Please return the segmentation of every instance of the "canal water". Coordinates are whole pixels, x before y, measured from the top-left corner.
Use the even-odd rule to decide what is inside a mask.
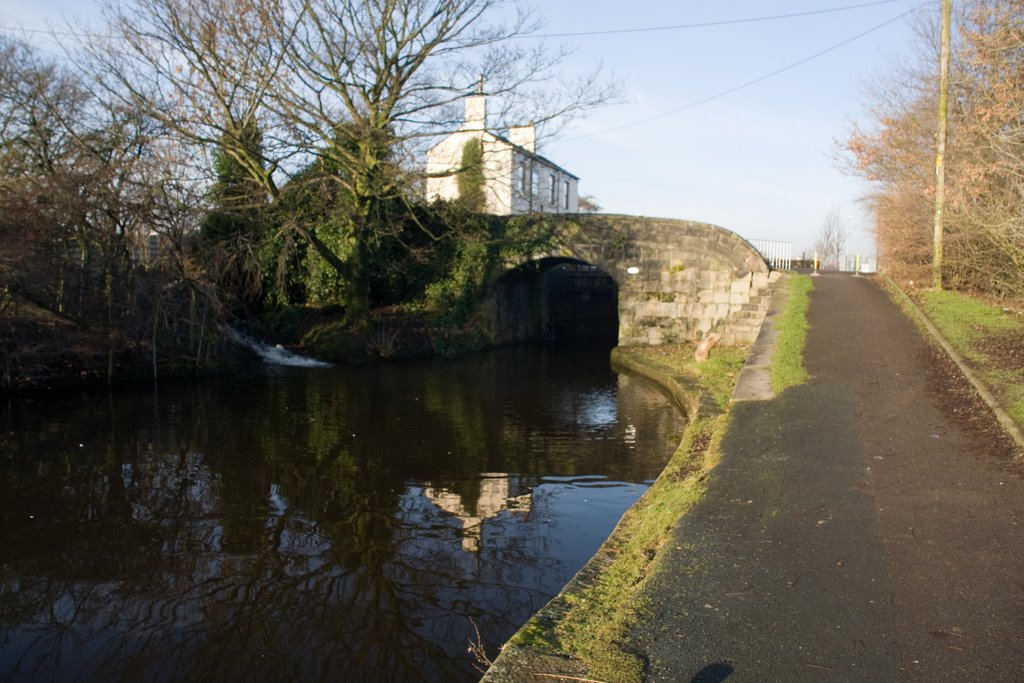
[[[6,400],[0,407],[0,680],[472,681],[480,677],[467,645],[477,640],[491,655],[590,558],[624,512],[657,476],[678,442],[683,419],[663,392],[644,380],[611,372],[606,349],[586,351],[578,347],[526,346],[457,359],[325,368],[276,367],[198,382]]]

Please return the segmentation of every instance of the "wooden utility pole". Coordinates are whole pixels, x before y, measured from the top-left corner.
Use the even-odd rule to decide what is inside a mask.
[[[935,207],[934,211],[932,285],[935,289],[942,289],[943,233],[944,185],[944,160],[947,132],[948,80],[950,47],[951,0],[942,0],[942,11],[940,65],[939,94],[935,179]]]

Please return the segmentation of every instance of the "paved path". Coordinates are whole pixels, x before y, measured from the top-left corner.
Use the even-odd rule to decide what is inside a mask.
[[[709,478],[707,497],[677,526],[664,568],[647,591],[653,604],[634,645],[647,659],[649,681],[1024,681],[1024,483],[1019,466],[1006,459],[1013,447],[949,385],[962,382],[871,278],[825,274],[814,281],[806,362],[814,380],[774,399],[735,405],[720,464]]]

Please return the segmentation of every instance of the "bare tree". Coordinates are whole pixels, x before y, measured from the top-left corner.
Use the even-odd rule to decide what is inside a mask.
[[[952,263],[947,266],[954,283],[1002,296],[1024,296],[1024,120],[1021,115],[1024,108],[1024,4],[1021,0],[973,0],[959,23],[961,27],[959,85],[960,114],[954,142],[955,160],[951,198],[951,219],[957,229],[952,238]]]
[[[525,115],[540,125],[556,123],[609,100],[616,88],[602,83],[594,73],[572,82],[559,82],[556,70],[566,53],[549,51],[521,40],[539,25],[534,15],[516,0],[130,0],[124,7],[108,4],[109,21],[119,32],[118,42],[97,47],[115,88],[127,98],[153,105],[153,114],[171,131],[206,149],[220,145],[275,198],[309,159],[320,159],[320,169],[347,199],[344,218],[319,226],[293,221],[283,227],[296,231],[346,280],[345,302],[350,322],[365,322],[369,304],[369,255],[374,236],[389,228],[388,207],[405,203],[427,141],[461,124],[460,101],[473,93],[482,73],[489,92],[504,104],[500,113]],[[260,158],[253,158],[244,136],[255,117],[265,142]]]
[[[834,205],[826,215],[815,241],[815,250],[819,257],[823,269],[839,269],[845,250],[848,232],[843,223],[840,208]]]
[[[950,70],[949,135],[945,160],[946,207],[943,220],[942,281],[954,289],[979,291],[998,296],[1024,295],[1024,187],[1021,170],[1024,159],[1024,127],[1021,122],[1024,62],[1021,57],[1024,31],[1024,3],[1019,0],[973,0],[959,4]],[[886,270],[904,280],[931,281],[933,235],[926,228],[933,222],[935,197],[934,118],[938,94],[935,69],[940,54],[938,17],[932,6],[922,13],[916,54],[909,64],[873,86],[867,95],[871,120],[854,130],[845,146],[852,156],[854,173],[874,182],[868,198],[875,211],[877,246]]]
[[[118,268],[124,254],[125,240],[131,235],[138,214],[130,209],[137,200],[132,182],[132,156],[139,148],[122,144],[136,132],[128,113],[103,109],[80,80],[59,65],[39,57],[28,45],[5,39],[0,45],[0,202],[3,206],[3,237],[12,243],[25,242],[34,247],[15,268],[28,295],[63,313],[70,305],[68,294],[76,277],[85,275],[87,268],[99,268],[108,276]],[[74,271],[65,269],[76,263]],[[66,258],[73,251],[75,259]]]
[[[270,196],[277,193],[276,175],[281,165],[296,149],[280,122],[272,119],[274,109],[268,106],[269,92],[279,85],[284,57],[281,36],[288,37],[291,25],[275,0],[105,0],[104,13],[106,21],[114,28],[115,38],[93,37],[88,48],[111,95],[146,112],[159,121],[169,135],[197,146],[202,153],[218,148],[238,163]],[[255,127],[264,132],[260,153],[256,155],[248,137]],[[210,167],[200,156],[201,166]]]
[[[603,208],[594,195],[586,194],[579,197],[579,208],[581,212],[588,213],[597,213],[602,212]]]
[[[176,175],[183,166],[179,152],[169,141],[160,141],[153,119],[132,106],[99,97],[87,71],[78,71],[37,53],[31,47],[0,35],[0,288],[6,300],[26,303],[38,312],[61,319],[60,335],[43,331],[32,316],[0,322],[0,347],[11,349],[6,361],[9,376],[15,374],[22,348],[36,349],[45,356],[47,348],[68,347],[65,336],[88,332],[90,357],[97,351],[108,351],[105,375],[113,375],[115,353],[131,354],[152,342],[150,358],[156,368],[156,338],[169,349],[184,338],[182,305],[196,272],[189,274],[180,258],[176,268],[164,267],[163,255],[185,255],[184,236],[195,231],[195,211],[182,210],[193,198],[185,191],[195,187],[194,180]],[[163,334],[172,327],[182,335]],[[83,372],[97,371],[89,365]]]

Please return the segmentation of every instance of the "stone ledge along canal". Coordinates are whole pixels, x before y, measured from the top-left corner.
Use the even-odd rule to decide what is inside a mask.
[[[245,375],[183,383],[5,399],[0,406],[0,680],[472,681],[480,677],[466,646],[478,637],[490,655],[579,570],[667,462],[683,430],[683,418],[666,393],[642,379],[610,371],[607,348],[524,346],[456,359],[326,368],[269,367]]]

